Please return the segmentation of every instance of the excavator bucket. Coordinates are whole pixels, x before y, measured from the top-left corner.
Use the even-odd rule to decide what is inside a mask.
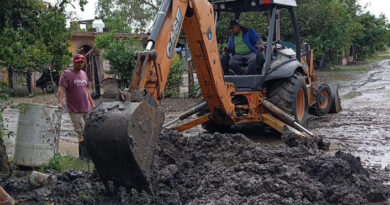
[[[130,187],[151,192],[150,179],[152,164],[158,135],[161,131],[164,120],[164,114],[148,103],[144,101],[138,102],[103,102],[91,112],[86,121],[85,132],[85,141],[88,154],[94,163],[100,178],[103,182],[105,186],[109,189],[109,181],[113,182],[114,186],[119,185]]]
[[[341,111],[342,110],[340,97],[339,96],[339,88],[338,84],[330,84],[329,86],[331,90],[331,107],[329,113],[337,113]]]

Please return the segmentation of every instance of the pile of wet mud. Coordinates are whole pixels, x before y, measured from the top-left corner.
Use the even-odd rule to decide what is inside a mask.
[[[389,203],[390,190],[388,186],[383,185],[383,179],[377,178],[377,172],[363,168],[359,159],[349,154],[339,152],[334,156],[328,156],[314,146],[310,147],[299,145],[291,148],[285,145],[273,146],[264,144],[254,143],[243,135],[237,134],[203,134],[193,137],[184,136],[170,131],[161,134],[153,168],[152,184],[154,191],[154,195],[143,192],[121,188],[112,196],[105,195],[103,186],[94,173],[75,171],[58,174],[58,183],[40,188],[32,187],[25,176],[13,177],[1,180],[1,185],[17,200],[23,204],[43,202],[51,202],[63,204],[328,204],[332,203],[343,204],[368,204],[373,203],[384,204]]]

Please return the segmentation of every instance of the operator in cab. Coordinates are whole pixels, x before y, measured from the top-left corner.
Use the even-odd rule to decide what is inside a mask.
[[[232,56],[229,61],[229,67],[238,75],[252,75],[261,74],[261,69],[256,67],[256,57],[259,53],[259,59],[260,63],[264,63],[264,58],[261,53],[264,48],[264,43],[261,38],[253,29],[249,29],[241,26],[237,20],[232,20],[229,25],[229,29],[232,34],[230,38],[229,38],[227,50]],[[247,65],[248,67],[246,72],[242,67]]]

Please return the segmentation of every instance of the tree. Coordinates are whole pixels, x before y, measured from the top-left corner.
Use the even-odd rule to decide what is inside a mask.
[[[353,44],[357,49],[357,53],[359,58],[363,58],[368,57],[374,55],[378,51],[384,50],[389,43],[386,38],[388,38],[389,32],[388,27],[389,29],[389,24],[386,23],[386,17],[383,15],[378,18],[371,14],[367,12],[368,13],[364,13],[357,18],[358,22],[363,26],[363,34],[354,39]]]
[[[0,18],[0,45],[2,49],[0,51],[0,58],[6,67],[19,71],[41,71],[44,67],[49,66],[55,69],[60,70],[66,67],[70,61],[71,54],[68,50],[70,37],[71,37],[70,31],[65,28],[65,14],[62,12],[64,4],[60,6],[49,6],[41,0],[7,0],[1,2],[1,13],[5,14]]]
[[[106,27],[112,31],[122,33],[141,33],[145,32],[150,22],[154,17],[158,10],[158,6],[161,2],[161,0],[99,0],[97,12],[100,18],[106,23]]]
[[[102,57],[110,61],[110,71],[108,71],[108,74],[112,74],[116,78],[120,80],[130,81],[132,76],[133,70],[135,66],[136,62],[135,56],[135,52],[142,49],[142,46],[138,38],[132,38],[116,39],[114,33],[110,33],[102,35],[96,37],[96,47],[104,50]]]
[[[309,44],[314,48],[316,56],[326,56],[328,60],[336,63],[339,58],[343,56],[345,50],[349,48],[352,42],[354,34],[359,31],[359,25],[354,24],[354,20],[353,18],[356,14],[352,5],[356,5],[356,1],[352,0],[348,1],[348,4],[338,0],[298,0],[297,15],[300,28],[301,36],[307,39]]]

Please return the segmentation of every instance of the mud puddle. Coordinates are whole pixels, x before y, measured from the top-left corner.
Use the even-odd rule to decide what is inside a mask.
[[[308,127],[315,133],[329,140],[332,144],[333,152],[342,151],[350,153],[361,158],[364,166],[384,168],[390,167],[390,148],[388,145],[390,138],[390,59],[371,65],[371,70],[367,73],[352,81],[327,81],[341,84],[340,93],[343,110],[341,113],[319,117],[312,116],[309,120]],[[323,72],[321,75],[327,74]]]
[[[113,195],[106,195],[102,185],[95,174],[87,172],[75,171],[57,174],[58,182],[45,187],[34,187],[28,183],[28,172],[14,172],[13,177],[1,179],[1,185],[16,199],[19,204],[43,204],[47,203],[64,204],[209,204],[327,204],[333,203],[342,204],[389,204],[390,188],[382,183],[386,176],[379,170],[363,168],[359,158],[338,151],[335,156],[328,156],[314,147],[308,147],[300,146],[291,148],[284,145],[271,146],[255,142],[240,134],[203,134],[196,136],[186,136],[170,131],[165,131],[159,137],[159,142],[154,163],[154,171],[152,177],[154,196],[143,192],[121,188]]]

